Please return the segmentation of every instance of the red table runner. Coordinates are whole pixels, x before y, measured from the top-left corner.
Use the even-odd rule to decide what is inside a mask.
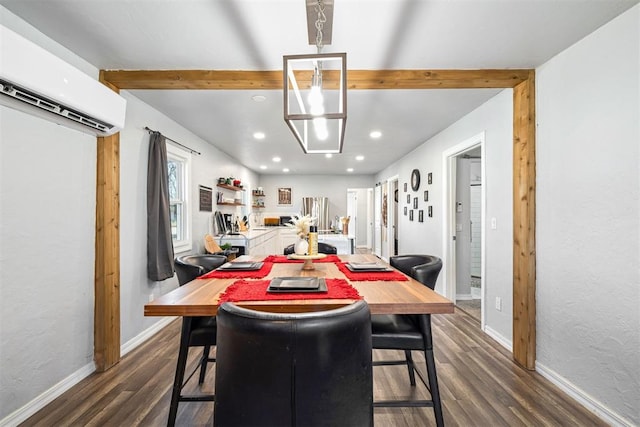
[[[350,285],[345,279],[325,279],[327,286],[327,292],[317,293],[304,292],[278,293],[268,293],[267,289],[271,280],[259,280],[255,281],[239,280],[230,285],[220,296],[219,303],[245,301],[284,300],[323,299],[362,299],[357,290]]]
[[[403,274],[397,271],[370,271],[354,272],[349,269],[344,262],[336,263],[337,268],[350,280],[355,281],[408,281],[409,279]]]
[[[303,260],[288,259],[286,255],[269,255],[263,260],[264,262],[283,263],[301,263],[305,261]],[[312,260],[315,263],[325,263],[323,262],[332,263],[336,263],[341,262],[340,258],[336,255],[327,255],[325,258]]]
[[[258,270],[241,271],[239,270],[235,271],[231,270],[214,270],[203,275],[198,278],[200,279],[219,278],[223,279],[232,278],[251,278],[253,279],[266,277],[270,272],[274,264],[270,262],[264,262],[262,267]]]

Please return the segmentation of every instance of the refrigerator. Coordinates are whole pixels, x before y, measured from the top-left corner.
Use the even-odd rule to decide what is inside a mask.
[[[309,215],[316,218],[316,223],[319,231],[330,230],[329,199],[326,197],[302,197],[302,215]]]

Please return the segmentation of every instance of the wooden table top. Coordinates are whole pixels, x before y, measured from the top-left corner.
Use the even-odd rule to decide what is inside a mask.
[[[368,304],[372,314],[421,314],[454,313],[454,303],[413,279],[406,281],[349,281],[333,262],[316,262],[314,270],[302,270],[302,263],[275,263],[269,275],[261,280],[267,280],[277,277],[314,277],[347,279]],[[197,279],[178,288],[144,305],[144,316],[212,316],[217,314],[219,294],[238,279],[215,279]],[[237,302],[237,305],[258,310],[281,312],[298,312],[328,310],[353,303],[353,300],[333,299],[306,299],[308,300],[258,301]],[[340,260],[364,262],[368,261],[383,262],[374,255],[339,255]],[[238,261],[261,261],[263,257],[241,256]]]

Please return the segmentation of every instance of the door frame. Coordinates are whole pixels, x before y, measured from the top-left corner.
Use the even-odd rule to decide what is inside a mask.
[[[443,279],[445,296],[452,301],[456,301],[456,245],[454,237],[456,236],[456,212],[455,208],[457,181],[456,183],[457,157],[467,151],[479,146],[481,151],[481,179],[483,184],[481,191],[481,313],[481,330],[485,330],[485,305],[486,249],[486,176],[485,166],[486,162],[485,145],[485,133],[484,131],[442,152],[443,170],[443,209],[442,213],[444,221],[443,226]]]

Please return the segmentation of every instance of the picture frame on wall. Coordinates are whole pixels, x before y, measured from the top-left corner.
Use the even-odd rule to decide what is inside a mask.
[[[404,215],[407,216],[407,208],[405,205],[404,210]]]
[[[406,194],[408,187],[408,185],[405,181],[404,186],[404,191]]]
[[[424,200],[425,202],[429,200],[429,193],[426,189],[424,192]]]
[[[413,201],[413,208],[416,209],[418,208],[418,197],[415,197]]]
[[[201,185],[199,187],[199,211],[204,212],[212,212],[212,189],[213,188]]]
[[[278,205],[281,206],[291,206],[292,204],[292,189],[289,187],[283,187],[277,189]]]
[[[407,194],[407,203],[410,204],[411,202],[411,195],[409,194]]]
[[[427,176],[427,182],[430,186],[432,183],[432,174],[430,171]]]
[[[428,217],[433,217],[433,211],[432,206],[428,206]]]
[[[423,222],[424,220],[423,210],[419,210],[418,213],[418,222]]]
[[[414,220],[413,209],[409,211],[409,220],[412,221]]]

